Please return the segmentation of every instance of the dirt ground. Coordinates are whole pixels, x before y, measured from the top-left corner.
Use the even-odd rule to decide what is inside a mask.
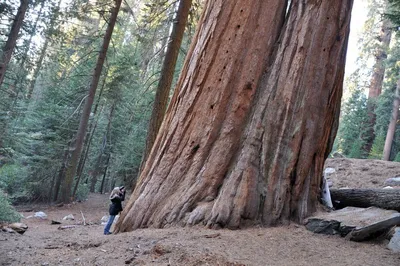
[[[386,179],[393,177],[400,177],[400,163],[377,160],[369,160],[341,158],[339,159],[328,159],[325,164],[325,168],[329,167],[335,169],[335,173],[329,174],[329,179],[331,179],[333,183],[333,188],[382,188],[386,186],[384,183]]]
[[[194,265],[338,265],[386,265],[400,265],[400,254],[395,254],[386,248],[386,242],[357,243],[348,241],[338,236],[329,236],[313,234],[300,225],[295,225],[273,228],[254,228],[239,230],[209,230],[202,227],[194,227],[159,229],[143,229],[132,232],[106,236],[102,235],[104,226],[100,224],[101,217],[107,214],[108,204],[108,195],[91,194],[87,201],[60,207],[39,206],[19,207],[24,217],[33,215],[35,211],[43,211],[48,215],[47,219],[31,218],[21,220],[30,227],[24,235],[0,232],[0,265]],[[327,166],[338,169],[332,178],[335,187],[381,187],[386,178],[400,174],[400,164],[368,160],[335,159],[327,161]],[[70,214],[75,217],[75,221],[64,221],[63,217]],[[71,228],[59,230],[59,226],[71,225]],[[62,224],[51,225],[52,220],[62,222]],[[85,218],[87,225],[83,225],[82,213]]]

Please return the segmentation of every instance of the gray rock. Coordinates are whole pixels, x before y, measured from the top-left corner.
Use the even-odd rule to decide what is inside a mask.
[[[34,215],[34,217],[40,218],[44,219],[47,218],[47,214],[43,213],[45,212],[40,211],[38,213],[37,211]]]
[[[387,179],[384,184],[388,186],[400,186],[400,177],[394,177]]]
[[[396,227],[395,230],[395,232],[388,245],[388,248],[394,252],[399,253],[400,253],[400,227]]]
[[[320,219],[312,218],[307,221],[306,225],[307,230],[316,233],[330,235],[334,235],[339,234],[340,224],[340,222],[335,220],[328,220],[330,221]]]
[[[327,175],[331,174],[336,172],[337,171],[333,168],[327,168],[324,170],[324,174]]]
[[[65,220],[75,220],[74,216],[71,214],[70,214],[66,216],[62,219]]]

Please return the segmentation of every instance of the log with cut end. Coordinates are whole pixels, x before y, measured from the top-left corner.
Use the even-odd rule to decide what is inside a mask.
[[[331,196],[333,204],[336,209],[340,209],[348,206],[359,207],[364,207],[364,208],[373,206],[385,209],[400,211],[400,189],[331,189]]]
[[[351,231],[346,237],[348,239],[354,241],[363,241],[373,239],[382,235],[386,234],[395,226],[396,226],[400,225],[400,216],[397,216],[371,225]]]

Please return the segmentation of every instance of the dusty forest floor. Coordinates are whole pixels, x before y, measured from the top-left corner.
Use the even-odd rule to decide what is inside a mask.
[[[388,250],[385,242],[375,242],[361,243],[351,242],[337,236],[329,236],[313,234],[300,225],[295,225],[273,228],[255,228],[239,230],[209,230],[202,227],[171,228],[165,229],[143,229],[132,232],[106,236],[103,235],[103,227],[100,223],[101,218],[108,213],[108,195],[91,194],[87,201],[59,207],[38,205],[20,207],[21,213],[26,217],[33,215],[35,211],[43,211],[48,215],[47,219],[33,218],[21,220],[30,227],[24,235],[20,235],[0,232],[0,265],[364,265],[400,265],[400,254],[395,254]],[[336,168],[336,173],[331,176],[335,187],[383,187],[387,178],[400,175],[400,164],[370,160],[333,159],[327,161],[326,166]],[[70,214],[74,215],[75,221],[63,221],[62,218]],[[61,221],[62,225],[50,225],[52,220]],[[58,226],[73,225],[71,228],[60,230]],[[83,225],[82,212],[88,225]]]

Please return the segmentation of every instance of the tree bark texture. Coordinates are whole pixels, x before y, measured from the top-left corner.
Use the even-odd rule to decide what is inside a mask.
[[[368,107],[367,105],[368,113],[369,125],[367,133],[367,141],[365,146],[365,150],[368,155],[370,153],[375,137],[374,127],[376,120],[375,107],[377,98],[381,93],[383,85],[383,81],[385,72],[385,62],[390,44],[392,32],[391,25],[389,19],[384,19],[382,25],[381,31],[379,36],[380,44],[375,53],[375,62],[371,79],[368,95]]]
[[[385,142],[383,153],[383,160],[389,161],[390,159],[391,150],[396,129],[398,119],[398,115],[400,102],[400,78],[397,82],[396,89],[393,102],[393,106],[389,124],[386,137]]]
[[[212,228],[223,227],[236,228],[250,224],[274,225],[293,221],[300,221],[315,210],[320,192],[324,161],[330,151],[336,132],[339,112],[352,0],[334,1],[292,1],[289,13],[285,17],[286,1],[258,0],[238,1],[208,1],[191,48],[186,59],[177,87],[151,153],[132,196],[117,224],[117,232],[126,231],[141,227],[163,227],[176,224],[187,225],[202,223]]]
[[[174,75],[176,63],[181,45],[186,25],[188,18],[192,0],[180,0],[178,10],[175,18],[173,22],[173,25],[162,67],[160,79],[157,88],[151,116],[147,133],[146,146],[144,152],[140,169],[142,168],[151,150],[164,117],[168,102],[168,98]]]
[[[331,194],[332,200],[335,208],[343,208],[349,206],[365,208],[373,206],[385,209],[400,211],[400,189],[332,189]]]
[[[112,34],[118,14],[121,4],[122,0],[114,0],[114,7],[111,13],[111,16],[104,37],[103,42],[97,61],[94,71],[91,83],[88,91],[89,95],[86,99],[85,104],[83,109],[79,126],[78,131],[76,136],[76,140],[75,147],[72,153],[71,160],[67,170],[65,179],[63,183],[62,196],[62,201],[66,203],[71,201],[71,193],[73,180],[75,175],[79,157],[81,156],[82,147],[88,124],[88,122],[96,91],[100,78],[103,66]]]
[[[15,47],[19,32],[23,23],[24,18],[29,4],[29,0],[20,0],[20,5],[18,9],[17,13],[15,17],[7,40],[2,50],[2,54],[0,56],[0,86],[2,85],[6,72],[7,67],[10,60]]]

